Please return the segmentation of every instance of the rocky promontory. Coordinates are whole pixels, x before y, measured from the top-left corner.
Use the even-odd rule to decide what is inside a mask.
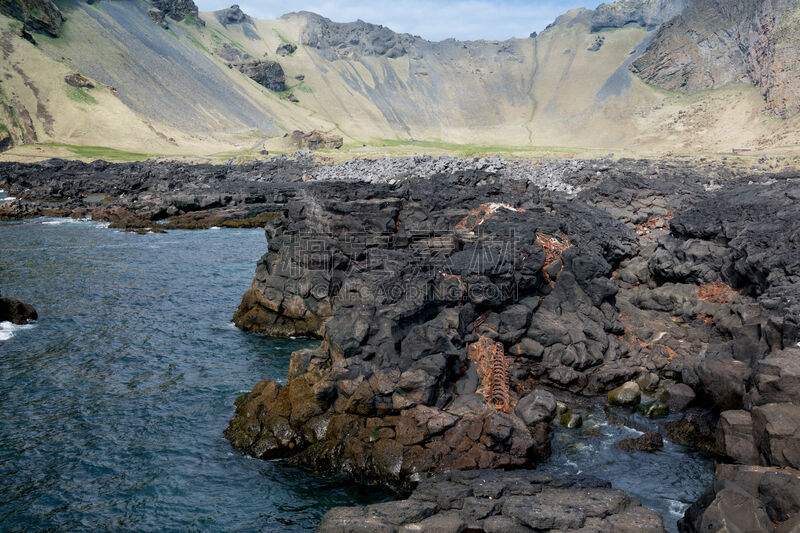
[[[548,188],[500,168],[447,171],[421,178],[367,184],[311,183],[289,201],[284,215],[267,225],[268,252],[259,263],[256,276],[234,319],[241,328],[276,335],[315,335],[323,338],[319,348],[294,353],[286,386],[267,380],[237,401],[237,414],[226,433],[236,447],[263,459],[282,457],[315,470],[344,473],[361,482],[376,481],[409,489],[431,474],[474,468],[530,468],[548,454],[548,432],[555,413],[545,408],[541,417],[527,410],[542,387],[591,397],[625,385],[638,391],[628,405],[653,418],[694,405],[713,405],[711,438],[738,444],[708,451],[735,461],[743,435],[752,435],[751,452],[737,460],[797,468],[797,392],[790,387],[793,358],[785,355],[798,341],[798,279],[800,258],[794,244],[800,218],[795,200],[800,190],[795,173],[716,180],[688,168],[658,169],[595,162],[579,165],[556,186]],[[676,435],[693,431],[690,417],[672,425]],[[765,380],[780,392],[762,400],[759,392]],[[716,423],[731,418],[731,410],[742,410],[742,424]]]
[[[644,437],[619,444],[631,453],[652,453],[668,440],[696,447],[718,459],[717,480],[689,510],[681,526],[686,531],[705,531],[707,524],[734,523],[743,508],[756,523],[791,527],[797,503],[781,495],[800,466],[800,392],[797,385],[800,332],[800,203],[800,173],[777,162],[744,167],[729,162],[697,159],[524,161],[424,157],[326,164],[300,154],[245,164],[220,166],[154,162],[119,164],[52,161],[38,165],[2,164],[0,186],[19,199],[0,203],[0,217],[90,216],[126,227],[161,228],[236,224],[265,227],[267,249],[233,319],[241,329],[270,335],[319,337],[318,347],[294,352],[285,384],[265,379],[239,398],[226,434],[235,447],[259,459],[281,458],[317,472],[343,474],[358,482],[386,484],[407,494],[424,487],[406,502],[356,510],[336,510],[322,522],[334,530],[365,519],[386,529],[434,531],[441,524],[541,530],[638,524],[658,529],[662,525],[627,496],[588,479],[547,479],[529,471],[550,454],[553,425],[575,428],[582,422],[578,406],[588,397],[655,420],[671,416]],[[513,514],[511,505],[488,505],[476,481],[487,473],[457,475],[457,471],[515,471],[491,474],[502,498],[525,497],[524,505],[548,509],[547,519]],[[588,505],[588,493],[606,503]],[[561,508],[549,498],[558,493]]]

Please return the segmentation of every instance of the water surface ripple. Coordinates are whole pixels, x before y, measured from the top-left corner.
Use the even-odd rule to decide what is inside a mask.
[[[237,453],[222,435],[233,413],[233,400],[263,378],[285,380],[291,351],[312,345],[310,340],[276,340],[242,333],[230,324],[231,315],[252,280],[255,262],[267,248],[262,230],[174,231],[164,235],[138,235],[119,232],[91,222],[40,219],[23,223],[0,223],[0,293],[34,304],[41,317],[33,327],[13,329],[0,346],[0,531],[72,530],[157,531],[295,531],[312,529],[323,513],[334,505],[365,503],[387,497],[379,491],[348,487],[339,480],[313,476],[279,462],[257,461]]]

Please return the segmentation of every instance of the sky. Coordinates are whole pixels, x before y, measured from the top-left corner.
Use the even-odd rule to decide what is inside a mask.
[[[318,13],[337,22],[347,22],[359,19],[369,22],[386,26],[397,32],[419,35],[430,40],[441,40],[451,37],[461,40],[474,40],[478,39],[501,40],[513,37],[528,37],[531,32],[542,30],[559,15],[572,8],[583,7],[594,8],[601,2],[597,0],[383,0],[298,0],[290,2],[274,0],[238,0],[241,9],[247,14],[256,18],[269,19],[277,18],[287,12],[304,10]],[[232,0],[195,0],[201,11],[210,11],[229,7]]]

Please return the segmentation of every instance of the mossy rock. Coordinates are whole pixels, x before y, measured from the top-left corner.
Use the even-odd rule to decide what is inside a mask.
[[[580,428],[583,424],[583,420],[581,415],[568,411],[561,416],[560,420],[560,424],[564,427],[569,429],[573,429]]]
[[[662,418],[668,416],[669,410],[667,404],[658,400],[650,403],[640,403],[634,408],[635,412],[639,413],[650,418]]]
[[[614,405],[631,406],[638,404],[641,400],[641,391],[638,384],[632,381],[630,381],[607,393],[608,402]]]

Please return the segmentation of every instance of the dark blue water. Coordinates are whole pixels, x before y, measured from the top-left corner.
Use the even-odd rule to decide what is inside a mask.
[[[233,400],[263,378],[285,380],[291,351],[314,344],[309,340],[277,340],[241,333],[230,324],[231,316],[252,279],[255,263],[267,246],[262,230],[175,231],[164,235],[139,235],[110,230],[96,223],[59,220],[35,220],[19,224],[0,223],[0,293],[34,304],[41,318],[32,328],[0,328],[0,369],[0,531],[44,530],[187,531],[291,531],[311,529],[329,507],[384,499],[384,494],[347,487],[339,480],[313,476],[278,462],[265,462],[242,457],[224,438],[222,433],[233,413]]]
[[[41,315],[37,324],[20,328],[0,323],[0,531],[44,530],[187,531],[292,531],[312,529],[323,513],[332,506],[369,503],[387,498],[381,491],[348,487],[339,480],[314,476],[279,462],[266,462],[243,457],[222,437],[237,397],[263,378],[285,381],[291,351],[316,344],[310,340],[278,340],[242,333],[229,323],[232,314],[251,282],[255,263],[267,247],[262,230],[173,231],[165,235],[136,235],[108,229],[100,224],[57,219],[0,224],[0,292],[34,304]],[[662,514],[671,531],[689,503],[699,497],[713,476],[713,462],[671,442],[657,453],[624,454],[613,445],[622,438],[639,436],[639,431],[606,422],[602,411],[584,411],[585,426],[579,430],[554,429],[552,458],[539,467],[557,476],[581,473],[606,479]]]
[[[664,433],[663,421],[654,421],[618,408],[618,415],[629,420],[629,424],[639,429],[609,422],[603,410],[597,408],[583,410],[584,425],[578,429],[567,429],[557,425],[554,429],[551,441],[552,456],[539,467],[557,477],[572,475],[591,476],[610,482],[614,488],[624,490],[647,507],[661,514],[667,531],[677,532],[677,523],[691,503],[698,499],[713,480],[714,470],[713,460],[707,456],[665,439],[663,449],[653,452],[623,453],[615,444],[626,438],[636,438],[644,433],[638,429]]]

